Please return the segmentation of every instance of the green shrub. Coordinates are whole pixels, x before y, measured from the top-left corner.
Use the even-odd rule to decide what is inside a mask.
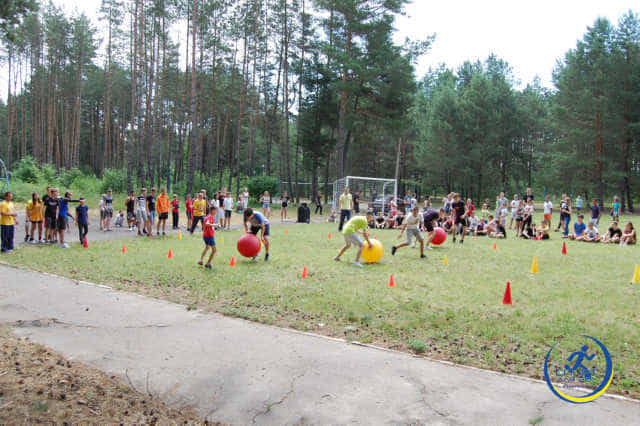
[[[105,169],[103,172],[102,184],[99,190],[101,192],[105,192],[109,189],[111,189],[115,192],[125,192],[128,190],[127,185],[127,178],[125,169]]]
[[[83,173],[79,168],[73,168],[68,170],[65,169],[61,169],[58,178],[60,185],[65,187],[69,187],[73,185],[74,181],[81,178],[85,178],[87,175]]]
[[[19,163],[15,166],[11,177],[27,183],[38,183],[40,176],[40,168],[32,157],[28,156],[22,158]]]
[[[255,199],[258,199],[265,191],[269,191],[272,197],[278,192],[278,179],[273,177],[265,176],[256,176],[249,180],[247,186],[249,190],[250,196]]]
[[[416,339],[412,339],[409,343],[410,348],[416,353],[424,353],[426,349],[426,345],[424,341]]]

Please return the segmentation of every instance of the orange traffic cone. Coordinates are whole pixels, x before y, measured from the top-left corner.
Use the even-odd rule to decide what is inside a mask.
[[[285,229],[285,233],[284,231],[285,235],[288,235],[289,231],[288,233],[288,229]]]
[[[308,277],[308,271],[306,266],[305,266],[302,273],[301,278],[303,278],[303,279]]]
[[[172,259],[173,258],[173,254],[171,249],[170,248],[167,256],[168,259]]]
[[[566,255],[567,253],[566,244],[563,240],[562,253],[561,251],[562,255]]]
[[[123,254],[126,254],[127,251],[126,246],[123,245],[122,248],[122,250],[121,250]]]
[[[88,243],[87,238],[85,235],[83,242],[82,246],[84,247],[82,248],[88,248]]]
[[[510,282],[507,282],[506,288],[503,299],[502,304],[505,305],[513,305],[511,293]]]
[[[331,233],[328,234],[328,239],[331,239],[332,237]]]
[[[391,287],[395,287],[395,282],[393,274],[392,275],[391,273],[389,282],[388,286]]]
[[[230,265],[228,266],[233,267],[236,265],[235,258],[233,255],[230,262]]]
[[[494,251],[497,250],[497,243],[494,243],[493,248]]]

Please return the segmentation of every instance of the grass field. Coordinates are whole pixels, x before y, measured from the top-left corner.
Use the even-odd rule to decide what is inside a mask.
[[[218,250],[213,272],[195,265],[203,246],[200,237],[115,240],[91,244],[88,250],[75,245],[67,251],[51,247],[29,247],[0,259],[9,263],[150,295],[251,320],[419,353],[464,364],[542,379],[544,357],[552,344],[560,338],[584,333],[596,337],[606,344],[614,358],[615,376],[610,391],[640,398],[640,284],[630,284],[636,262],[640,264],[637,247],[567,242],[568,255],[562,257],[560,233],[553,233],[550,241],[492,240],[485,238],[468,238],[463,245],[447,243],[427,253],[427,259],[419,259],[419,249],[403,248],[392,258],[390,248],[397,240],[397,231],[379,231],[375,234],[385,247],[385,254],[380,263],[359,269],[350,265],[355,253],[352,248],[340,263],[332,260],[344,241],[333,224],[272,226],[272,256],[269,262],[239,259],[235,247],[240,231],[217,232]],[[515,306],[502,306],[501,302],[507,280],[511,282]],[[538,259],[540,271],[537,275],[529,273],[534,254]],[[388,288],[389,274],[395,274],[396,288]],[[300,279],[300,275],[305,265],[310,273],[308,279]],[[232,268],[228,262],[236,255],[237,266]],[[166,259],[170,248],[175,258]],[[121,252],[122,244],[127,246],[127,254]],[[442,265],[446,254],[449,265]]]

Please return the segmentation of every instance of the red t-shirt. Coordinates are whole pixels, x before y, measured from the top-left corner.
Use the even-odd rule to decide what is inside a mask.
[[[170,204],[171,204],[172,208],[173,206],[172,212],[177,213],[179,212],[179,204],[180,204],[179,200],[172,200]]]
[[[188,213],[192,213],[193,211],[193,204],[191,200],[187,200],[186,202],[185,200],[186,212]]]
[[[207,238],[212,237],[214,237],[215,233],[215,227],[214,229],[215,220],[215,216],[210,214],[211,215],[206,216],[205,220],[204,221],[204,226],[203,237]]]

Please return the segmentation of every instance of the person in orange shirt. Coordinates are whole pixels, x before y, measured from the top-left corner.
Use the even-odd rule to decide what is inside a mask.
[[[159,215],[159,218],[157,226],[157,235],[160,235],[160,228],[162,224],[162,235],[166,235],[165,229],[166,225],[166,222],[168,218],[169,210],[169,199],[166,193],[166,189],[162,189],[161,194],[157,199],[156,203],[157,211]]]

